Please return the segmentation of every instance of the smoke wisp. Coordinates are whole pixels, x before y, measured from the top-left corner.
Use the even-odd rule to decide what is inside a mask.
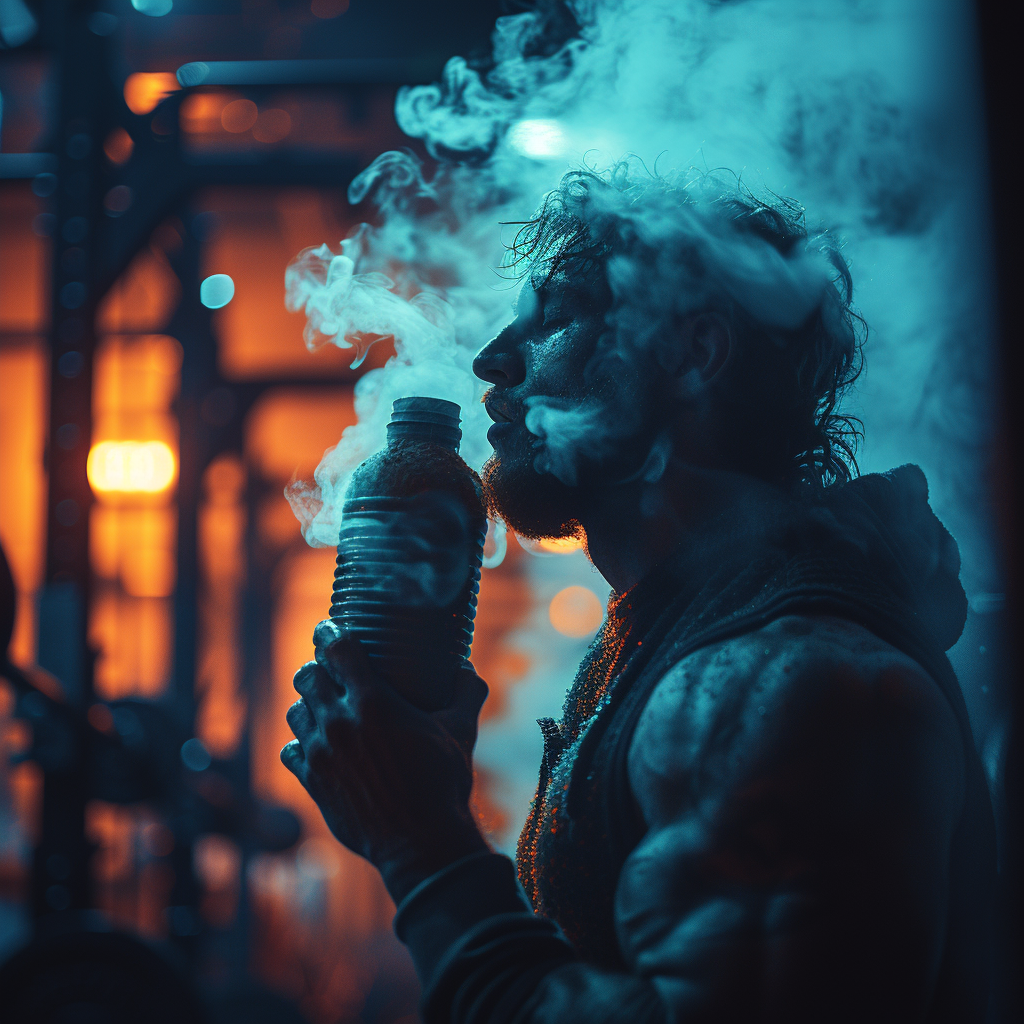
[[[866,371],[850,409],[866,423],[861,467],[872,470],[918,461],[929,475],[935,507],[963,543],[967,590],[995,590],[986,523],[971,501],[987,436],[988,294],[974,75],[970,62],[969,5],[963,0],[770,0],[551,0],[497,22],[490,65],[476,68],[455,57],[435,85],[402,89],[395,108],[403,131],[422,141],[436,163],[428,172],[408,153],[384,153],[350,186],[351,202],[372,198],[380,215],[333,251],[325,246],[303,253],[287,271],[288,303],[308,313],[307,341],[360,348],[380,336],[395,336],[396,357],[361,378],[356,391],[357,426],[349,428],[317,469],[315,490],[296,485],[289,494],[311,544],[336,543],[342,494],[354,465],[383,445],[392,399],[417,393],[456,401],[463,407],[464,456],[477,468],[490,452],[471,357],[511,316],[515,290],[493,272],[503,259],[499,222],[523,223],[569,168],[609,166],[627,153],[668,175],[728,167],[753,192],[795,197],[807,210],[807,220],[840,236],[853,271],[859,311],[870,326]],[[812,247],[784,258],[768,244],[738,246],[719,236],[695,207],[690,229],[707,273],[753,314],[786,330],[823,299],[833,275]],[[527,428],[543,442],[538,467],[571,482],[580,443],[591,445],[611,420],[597,403],[575,412],[539,399],[528,411]],[[618,359],[648,343],[641,312],[681,301],[678,292],[658,294],[657,277],[625,259],[608,267],[617,320],[611,324]],[[636,230],[657,247],[666,222],[638,212]]]

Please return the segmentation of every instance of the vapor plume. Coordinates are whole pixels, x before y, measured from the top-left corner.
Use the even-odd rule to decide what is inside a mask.
[[[382,445],[392,399],[412,393],[447,398],[463,406],[466,460],[478,467],[489,453],[471,356],[510,319],[515,291],[493,271],[503,261],[499,222],[523,222],[570,167],[607,167],[628,153],[665,175],[729,167],[752,192],[794,197],[805,206],[809,225],[826,227],[844,240],[860,312],[870,327],[866,372],[850,409],[866,424],[861,466],[869,471],[916,460],[929,475],[935,507],[963,543],[967,590],[995,590],[986,523],[971,501],[988,432],[988,282],[974,71],[970,64],[970,9],[965,0],[663,0],[545,0],[529,11],[498,20],[491,61],[484,67],[453,58],[438,84],[401,90],[395,112],[403,131],[422,141],[435,162],[427,171],[408,153],[384,153],[351,185],[350,200],[375,202],[378,219],[332,250],[325,246],[302,254],[287,272],[288,303],[308,313],[307,342],[359,347],[381,336],[395,336],[396,358],[360,378],[356,394],[357,423],[317,468],[315,489],[295,487],[290,495],[311,544],[335,544],[341,497],[353,466]],[[728,245],[696,214],[693,226],[708,263],[736,300],[786,328],[823,299],[831,276],[812,250],[784,260],[774,249]],[[527,426],[543,443],[540,468],[571,480],[577,446],[593,442],[602,410],[587,407],[574,419],[555,403],[530,408]],[[650,280],[628,264],[610,267],[611,285],[641,308],[651,303]],[[649,219],[637,226],[656,240],[661,224]]]

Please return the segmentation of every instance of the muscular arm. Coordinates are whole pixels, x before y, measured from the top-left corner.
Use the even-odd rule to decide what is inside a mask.
[[[683,661],[659,683],[637,726],[629,754],[630,788],[649,831],[623,868],[616,895],[618,937],[630,974],[614,975],[571,961],[571,952],[554,931],[510,902],[474,924],[427,978],[428,1019],[545,1024],[604,1021],[911,1021],[924,1016],[942,953],[949,842],[962,802],[963,753],[954,717],[934,683],[912,662],[857,627],[837,621],[788,618],[750,635],[703,650]],[[458,866],[448,878],[448,903],[459,901]]]

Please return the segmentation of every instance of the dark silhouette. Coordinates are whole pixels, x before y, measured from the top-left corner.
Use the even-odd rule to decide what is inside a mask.
[[[431,715],[413,708],[372,672],[359,645],[327,621],[316,629],[316,658],[295,674],[299,700],[287,714],[297,739],[281,751],[341,842],[377,865],[399,907],[396,925],[421,973],[426,1021],[886,1021],[969,1022],[986,1018],[994,839],[987,789],[958,685],[944,654],[963,630],[966,611],[956,544],[928,507],[926,479],[916,466],[858,478],[853,455],[856,425],[838,415],[838,401],[859,370],[859,338],[848,269],[829,238],[808,236],[799,207],[783,201],[763,203],[718,179],[673,184],[622,166],[607,175],[572,173],[519,234],[508,263],[526,278],[514,322],[480,352],[474,369],[488,383],[494,454],[483,475],[493,510],[526,536],[578,535],[614,592],[606,621],[568,693],[561,722],[543,720],[545,747],[538,794],[520,841],[518,867],[488,849],[468,810],[476,716],[486,688],[468,667],[450,709]]]

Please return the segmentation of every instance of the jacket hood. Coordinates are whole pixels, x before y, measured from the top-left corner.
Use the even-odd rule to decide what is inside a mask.
[[[865,568],[895,595],[928,630],[944,651],[953,646],[965,629],[968,600],[959,579],[960,559],[958,545],[929,506],[927,480],[919,466],[908,464],[881,474],[869,474],[827,491],[824,503],[831,514],[847,549],[852,545]]]

